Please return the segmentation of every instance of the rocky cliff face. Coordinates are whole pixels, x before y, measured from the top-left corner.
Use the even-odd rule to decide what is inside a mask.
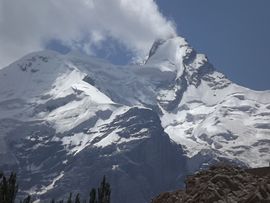
[[[112,187],[113,202],[129,203],[148,202],[150,198],[160,192],[181,187],[186,174],[191,173],[212,163],[225,159],[246,166],[263,166],[269,163],[270,140],[269,136],[270,130],[270,91],[255,91],[236,85],[213,67],[205,55],[197,53],[182,37],[156,41],[151,49],[148,59],[144,65],[115,66],[99,59],[71,54],[63,55],[54,52],[46,51],[30,54],[0,71],[0,165],[3,170],[18,170],[20,183],[23,187],[23,192],[35,195],[37,199],[52,197],[57,198],[72,191],[86,191],[98,183],[103,175],[107,175]]]
[[[186,182],[186,189],[173,192],[169,192],[161,194],[159,196],[152,200],[152,203],[186,203],[209,202],[215,203],[216,202],[241,202],[245,203],[270,202],[270,168],[268,167],[249,170],[246,170],[231,166],[223,165],[217,166],[210,167],[210,170],[202,171],[194,175],[187,177]]]

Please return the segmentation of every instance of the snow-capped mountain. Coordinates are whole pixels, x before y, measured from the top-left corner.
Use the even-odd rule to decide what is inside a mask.
[[[107,175],[112,187],[112,202],[130,203],[147,202],[159,192],[174,189],[182,185],[184,176],[210,163],[226,159],[246,166],[253,167],[268,165],[270,149],[270,91],[254,91],[235,84],[212,66],[205,55],[199,54],[181,37],[164,40],[156,40],[144,65],[116,66],[102,60],[78,54],[63,55],[50,51],[31,53],[0,71],[0,164],[2,169],[18,170],[19,182],[24,191],[31,194],[42,200],[48,197],[58,198],[72,191],[87,194],[91,188],[99,183],[103,175]]]

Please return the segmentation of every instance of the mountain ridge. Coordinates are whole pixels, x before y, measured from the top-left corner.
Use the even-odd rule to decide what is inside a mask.
[[[37,52],[26,56],[0,71],[0,114],[0,146],[1,166],[5,169],[17,168],[25,191],[42,199],[47,194],[56,197],[64,190],[69,185],[73,190],[72,181],[78,182],[79,188],[86,189],[87,184],[96,184],[105,173],[109,179],[117,190],[112,197],[114,202],[132,202],[128,197],[133,197],[135,202],[147,202],[152,196],[164,191],[178,188],[183,185],[184,176],[208,165],[225,159],[245,166],[254,167],[268,165],[270,148],[269,132],[270,106],[270,91],[254,91],[235,84],[214,68],[205,55],[197,53],[181,36],[154,43],[145,65],[132,65],[120,66],[110,64],[106,61],[76,54],[63,55],[52,51]],[[88,173],[93,174],[86,178]],[[171,174],[164,179],[166,174]],[[37,179],[40,175],[42,180]]]

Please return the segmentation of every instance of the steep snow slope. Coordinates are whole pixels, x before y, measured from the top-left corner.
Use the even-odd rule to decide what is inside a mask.
[[[113,202],[147,202],[151,197],[162,191],[177,188],[183,180],[183,176],[212,162],[225,159],[249,166],[263,166],[268,164],[270,148],[270,91],[254,91],[234,84],[221,73],[215,70],[205,55],[199,54],[181,37],[164,40],[158,40],[154,43],[145,65],[116,66],[102,60],[86,56],[73,54],[63,55],[49,51],[44,51],[30,54],[0,71],[0,164],[3,169],[17,169],[21,183],[26,193],[37,194],[37,198],[58,197],[73,190],[85,191],[98,183],[104,174],[108,175],[113,188]]]
[[[217,156],[232,159],[236,159],[253,167],[265,165],[269,162],[269,154],[270,150],[269,141],[269,112],[270,91],[254,91],[237,85],[228,80],[224,75],[215,70],[204,55],[198,54],[182,39],[175,38],[167,41],[160,45],[157,51],[158,58],[149,59],[147,63],[153,64],[153,61],[160,70],[164,71],[163,66],[169,67],[174,66],[167,71],[175,71],[176,77],[172,90],[168,88],[160,90],[159,103],[163,108],[162,123],[165,130],[173,141],[183,146],[189,158],[205,150],[210,150]],[[169,52],[176,49],[176,55]],[[181,81],[177,85],[177,80]],[[165,55],[169,53],[170,57]],[[166,59],[162,58],[164,55]]]

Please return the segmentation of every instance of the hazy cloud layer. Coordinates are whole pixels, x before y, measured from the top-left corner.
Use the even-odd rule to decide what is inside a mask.
[[[86,52],[91,54],[93,46],[105,46],[102,42],[109,37],[114,39],[125,46],[134,53],[135,56],[143,56],[148,50],[155,38],[164,37],[175,35],[175,29],[173,23],[166,20],[159,11],[156,3],[152,0],[57,0],[0,0],[0,67],[1,67],[32,51],[43,49],[51,38],[61,40],[64,44],[76,49],[77,48],[82,49]]]

